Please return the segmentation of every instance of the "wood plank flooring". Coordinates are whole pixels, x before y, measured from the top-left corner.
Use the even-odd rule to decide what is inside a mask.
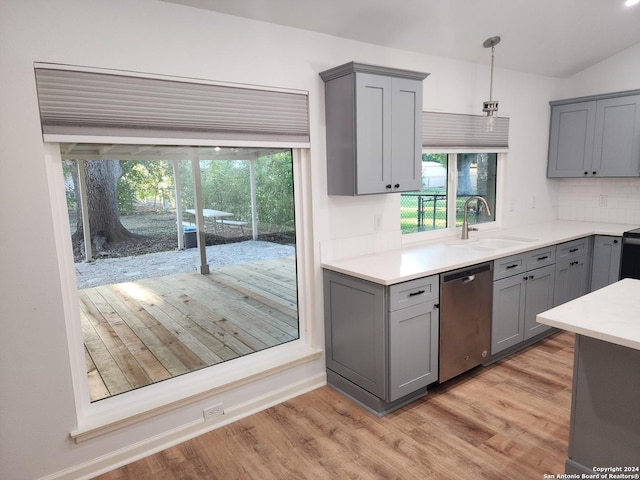
[[[79,298],[91,400],[94,401],[293,340],[298,338],[296,271],[294,256],[224,267],[208,275],[192,273],[145,279],[140,281],[101,286],[79,290]]]
[[[567,452],[573,357],[573,334],[562,332],[486,368],[479,368],[435,388],[425,397],[400,410],[379,419],[328,387],[321,388],[98,477],[102,480],[238,479],[250,480],[311,479],[463,479],[500,479],[539,480],[546,474],[563,474]]]

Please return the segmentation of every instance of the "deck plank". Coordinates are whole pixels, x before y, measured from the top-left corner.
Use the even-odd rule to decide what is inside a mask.
[[[135,358],[139,364],[146,373],[151,381],[158,381],[170,378],[172,374],[168,371],[127,323],[122,320],[122,316],[114,311],[114,315],[110,315],[104,319],[109,325],[113,332],[123,343]],[[92,300],[100,302],[106,302],[102,296],[98,296],[96,291],[88,290],[80,291],[80,297],[85,307],[92,315],[96,316],[96,307]]]
[[[88,361],[87,368],[92,383],[92,401],[105,396],[96,378],[102,378],[110,395],[236,358],[299,338],[297,311],[295,257],[286,257],[277,259],[225,267],[208,275],[186,273],[79,290],[79,302],[86,322],[90,329],[83,326],[87,351],[92,363]]]
[[[108,300],[110,304],[116,311],[122,315],[122,320],[129,324],[135,323],[137,326],[140,322],[143,328],[154,335],[158,340],[157,345],[161,345],[170,351],[174,357],[167,357],[173,362],[169,365],[162,363],[169,370],[181,370],[181,364],[185,369],[183,373],[190,371],[196,370],[205,366],[204,362],[192,352],[169,330],[160,323],[156,318],[137,303],[130,295],[114,289],[114,286],[101,286],[95,288]]]
[[[222,361],[238,357],[238,353],[235,351],[221,339],[226,333],[215,325],[215,321],[222,318],[218,313],[204,305],[203,305],[183,291],[180,286],[176,283],[174,277],[159,277],[154,280],[154,287],[159,295],[171,302],[173,306],[185,316],[189,317],[191,321],[208,334],[207,339],[207,345]]]
[[[178,277],[178,281],[185,280],[189,282],[190,294],[193,298],[201,302],[210,301],[215,304],[215,310],[223,317],[215,322],[217,326],[231,334],[243,343],[253,351],[258,351],[275,344],[275,339],[268,337],[263,337],[256,335],[255,328],[252,324],[252,319],[244,316],[237,307],[238,297],[238,293],[230,289],[216,289],[204,275],[191,276],[187,277]]]
[[[132,300],[141,308],[150,314],[163,326],[174,335],[176,339],[192,352],[206,365],[217,363],[222,359],[218,356],[197,338],[199,332],[193,335],[191,329],[195,325],[190,319],[155,292],[155,288],[156,284],[148,281],[136,282],[144,287],[144,295],[140,295],[136,298]],[[130,295],[130,284],[118,284],[111,286],[115,291],[124,297]],[[206,342],[208,339],[202,339]]]
[[[89,353],[94,364],[98,370],[103,381],[111,396],[132,389],[131,385],[117,363],[112,356],[109,350],[98,333],[95,329],[90,318],[85,311],[81,310],[81,323],[83,334],[85,347]]]
[[[295,329],[291,327],[291,323],[294,319],[288,316],[286,321],[283,315],[269,309],[259,308],[260,302],[238,290],[230,287],[218,281],[217,275],[210,275],[208,276],[200,276],[195,280],[201,283],[205,291],[220,290],[222,295],[233,299],[228,305],[229,311],[236,313],[238,317],[248,323],[248,331],[253,331],[255,335],[259,337],[263,336],[263,332],[281,342],[290,340],[297,337],[298,333],[297,324]],[[264,332],[255,331],[254,327]],[[268,337],[266,343],[271,342]]]
[[[112,306],[100,295],[98,290],[87,292],[83,304],[87,310],[94,313],[89,319],[93,327],[104,343],[109,352],[132,387],[135,388],[151,383],[151,379],[142,368],[136,359],[110,324],[109,319],[115,322],[119,320],[119,315],[113,311]],[[101,314],[97,315],[92,309],[92,306]]]
[[[109,391],[102,378],[85,345],[85,359],[88,381],[90,396],[90,400],[93,401],[108,397],[110,395]]]

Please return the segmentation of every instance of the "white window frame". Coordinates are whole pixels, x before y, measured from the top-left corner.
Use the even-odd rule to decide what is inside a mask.
[[[452,148],[434,149],[430,148],[421,150],[423,154],[447,153],[447,196],[449,200],[451,192],[457,192],[457,168],[456,155],[466,153],[497,153],[497,170],[495,220],[472,225],[481,232],[501,228],[504,211],[504,190],[506,171],[507,150],[492,148]],[[431,241],[449,239],[456,236],[460,237],[462,228],[456,226],[456,210],[451,201],[447,203],[447,228],[406,234],[402,234],[402,245],[409,245]]]
[[[89,393],[71,239],[64,186],[59,143],[45,142],[44,147],[54,229],[54,239],[56,243],[71,367],[72,379],[77,416],[77,429],[70,433],[77,443],[126,427],[151,417],[267,377],[272,374],[320,358],[322,352],[312,324],[314,295],[312,219],[310,188],[305,188],[311,181],[308,149],[292,148],[294,182],[294,199],[296,211],[296,248],[297,252],[299,339],[216,365],[91,403]],[[158,144],[157,139],[137,139],[121,143]],[[104,142],[104,139],[89,140],[85,136],[77,142]],[[186,141],[184,145],[198,145],[193,141]],[[237,143],[238,148],[247,145]],[[292,147],[282,144],[283,149]]]

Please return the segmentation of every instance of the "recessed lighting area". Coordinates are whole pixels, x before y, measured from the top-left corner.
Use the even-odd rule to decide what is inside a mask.
[[[639,3],[640,1],[640,0],[626,0],[625,3],[626,6],[629,7],[633,6]]]

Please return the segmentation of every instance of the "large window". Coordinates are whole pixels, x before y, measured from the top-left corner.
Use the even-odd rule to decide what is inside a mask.
[[[145,145],[60,144],[70,224],[90,398],[92,402],[299,339],[296,261],[296,242],[293,161],[291,149],[196,147],[180,147]]]
[[[463,223],[464,204],[468,201],[468,224],[475,224],[496,221],[497,153],[424,153],[422,157],[422,187],[421,191],[401,193],[401,229],[404,235],[425,231],[449,229],[453,231]],[[480,201],[473,197],[479,196],[485,199],[489,206],[491,215],[487,214]]]

